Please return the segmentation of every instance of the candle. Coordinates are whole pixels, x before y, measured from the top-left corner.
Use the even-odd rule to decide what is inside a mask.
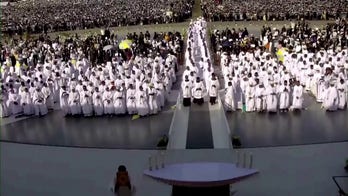
[[[162,162],[161,167],[164,168],[165,166],[165,162],[164,164],[165,155],[163,151],[162,156]]]
[[[158,170],[158,157],[156,156],[154,157],[155,161],[155,169]]]
[[[246,153],[244,151],[243,156],[243,168],[247,167],[246,166]]]
[[[237,152],[237,161],[236,165],[238,168],[240,160],[240,154],[238,150]]]
[[[149,159],[149,170],[152,171],[152,156],[150,156]]]
[[[253,155],[254,154],[250,153],[250,160],[249,167],[251,170],[253,163]]]

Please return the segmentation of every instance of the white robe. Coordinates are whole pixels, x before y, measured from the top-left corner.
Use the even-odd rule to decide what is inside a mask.
[[[26,115],[30,115],[34,114],[34,107],[32,103],[32,99],[30,93],[28,92],[23,92],[21,96],[21,104],[23,108],[23,114]]]
[[[277,110],[277,106],[278,102],[277,98],[276,89],[277,88],[269,86],[266,91],[267,96],[266,100],[267,110],[269,112],[276,112]]]
[[[292,104],[291,108],[294,109],[302,109],[303,107],[303,87],[301,86],[296,86],[298,85],[294,86],[293,90],[292,99]]]
[[[290,88],[288,86],[282,85],[281,86],[280,85],[278,89],[279,99],[279,109],[283,110],[284,109],[288,109],[290,104],[290,95],[289,97]],[[287,89],[287,91],[284,90]]]
[[[81,114],[80,96],[79,92],[75,91],[75,92],[70,91],[68,101],[70,109],[72,115],[77,115]]]
[[[225,90],[225,99],[224,101],[226,108],[227,111],[234,111],[236,110],[236,106],[235,93],[233,86],[227,86],[227,88]]]
[[[218,95],[218,91],[220,87],[219,82],[216,78],[216,80],[211,80],[209,83],[209,87],[208,92],[209,90],[209,96],[212,97],[217,97]]]
[[[100,116],[104,114],[104,109],[103,105],[102,96],[101,92],[96,92],[96,90],[93,94],[93,107],[94,113],[96,116]]]
[[[34,91],[33,96],[33,101],[35,113],[36,116],[42,115],[46,115],[48,112],[47,106],[46,106],[45,102],[45,98],[42,92],[40,91]]]
[[[328,111],[336,111],[338,108],[339,98],[338,93],[338,89],[337,91],[336,87],[331,86],[327,89],[326,90],[324,96],[323,105],[324,109]]]
[[[42,92],[45,98],[45,102],[48,109],[53,109],[54,107],[54,98],[52,93],[49,87],[43,87],[42,90]]]
[[[92,105],[93,101],[91,93],[88,91],[83,91],[82,90],[80,99],[82,110],[82,112],[84,116],[92,116],[93,114],[93,107]]]
[[[139,91],[138,93],[137,91],[136,98],[136,106],[138,115],[143,116],[145,116],[149,114],[149,109],[147,96],[145,91]]]
[[[255,111],[255,87],[248,86],[246,89],[246,96],[245,94],[246,100],[246,112],[251,112]]]
[[[69,94],[66,90],[60,89],[60,107],[64,115],[65,116],[69,114],[71,114],[68,99],[69,101]]]
[[[136,102],[136,94],[135,89],[128,89],[126,94],[127,100],[127,102],[126,102],[128,114],[135,114],[137,113]]]
[[[347,101],[346,92],[347,94],[347,86],[344,84],[339,83],[337,86],[338,92],[339,101],[338,106],[339,109],[345,109],[345,108]]]
[[[115,92],[113,96],[115,112],[116,115],[123,114],[127,113],[126,112],[126,104],[125,97],[123,91],[115,91]]]
[[[22,108],[20,104],[21,98],[19,97],[21,96],[16,93],[11,93],[10,91],[8,98],[8,105],[10,109],[12,115],[16,115],[22,112]]]
[[[0,116],[1,118],[10,116],[10,110],[7,104],[8,97],[6,93],[2,93],[0,99],[1,107]]]
[[[189,80],[187,81],[183,81],[181,86],[183,98],[191,98],[192,84]]]
[[[255,103],[256,111],[263,111],[267,109],[267,105],[266,101],[267,97],[265,93],[265,88],[263,88],[257,87],[255,91],[256,102]]]
[[[149,88],[148,91],[149,102],[149,106],[150,114],[157,114],[159,110],[158,103],[157,94],[157,90],[154,88]]]
[[[115,108],[114,110],[113,99],[113,92],[109,91],[105,91],[103,94],[102,101],[103,99],[104,113],[104,114],[111,115],[109,114],[114,114]]]

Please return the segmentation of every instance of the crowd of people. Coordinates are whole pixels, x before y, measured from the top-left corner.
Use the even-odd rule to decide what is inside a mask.
[[[167,1],[145,0],[135,0],[131,1],[125,0],[114,0],[110,1],[104,0],[61,0],[57,1],[49,0],[28,0],[26,1],[20,1],[11,3],[6,6],[1,7],[2,17],[2,32],[10,34],[18,33],[20,35],[24,33],[38,33],[81,29],[98,28],[103,28],[117,26],[137,25],[144,24],[155,24],[175,22],[180,22],[192,16],[193,0],[171,0]]]
[[[154,33],[152,38],[149,32],[137,34],[135,33],[127,35],[127,39],[131,44],[130,48],[124,50],[118,49],[116,35],[105,36],[109,34],[90,36],[83,40],[77,36],[64,40],[52,39],[48,36],[30,40],[17,40],[12,43],[2,45],[2,63],[0,75],[1,83],[1,106],[0,117],[24,115],[34,115],[39,116],[46,115],[49,110],[59,106],[65,115],[82,116],[92,116],[133,114],[144,116],[160,112],[164,105],[173,84],[176,80],[176,72],[178,68],[178,57],[181,53],[183,45],[183,36],[179,33]],[[109,48],[105,52],[105,46],[115,46],[116,49]]]
[[[220,87],[218,79],[215,75],[210,53],[207,43],[207,22],[203,18],[199,18],[196,20],[191,22],[188,31],[187,48],[185,54],[185,69],[183,73],[183,80],[181,86],[183,101],[183,105],[186,107],[191,105],[191,101],[196,104],[201,105],[204,103],[204,99],[208,94],[210,97],[210,103],[215,105],[218,94],[218,91]]]
[[[301,18],[308,20],[325,20],[341,17],[347,17],[348,9],[348,2],[340,0],[255,0],[251,1],[235,0],[225,0],[221,1],[217,0],[203,0],[201,5],[204,17],[209,21],[234,21],[257,20],[271,21],[274,20],[297,20]]]
[[[225,97],[224,101],[228,111],[235,111],[239,109],[248,112],[283,112],[291,110],[300,110],[306,108],[303,104],[304,97],[304,93],[307,92],[315,97],[316,101],[321,104],[322,108],[328,111],[335,111],[339,109],[346,109],[347,105],[348,81],[348,44],[347,46],[348,24],[344,21],[340,21],[335,24],[329,25],[323,29],[312,29],[303,21],[289,28],[277,29],[271,29],[265,26],[262,30],[260,38],[256,38],[249,34],[247,29],[231,30],[227,29],[221,32],[218,29],[213,32],[211,41],[212,45],[220,59],[220,64],[224,79],[225,91]]]

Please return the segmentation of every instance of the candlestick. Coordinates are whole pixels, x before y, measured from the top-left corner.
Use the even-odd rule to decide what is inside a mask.
[[[243,156],[243,168],[247,167],[246,166],[246,153],[244,151]]]
[[[158,158],[159,157],[155,156],[155,169],[158,170]]]
[[[249,167],[251,170],[253,163],[253,155],[254,154],[250,153],[250,160]]]
[[[237,153],[237,161],[236,166],[239,167],[240,159],[240,154],[238,150]]]
[[[164,168],[165,166],[165,162],[164,164],[165,159],[165,155],[163,151],[162,156],[162,162],[161,167]]]
[[[150,156],[149,159],[149,170],[152,171],[152,156]]]

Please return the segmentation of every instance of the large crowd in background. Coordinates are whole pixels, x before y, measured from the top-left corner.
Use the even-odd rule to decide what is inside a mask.
[[[96,28],[102,28],[118,26],[149,24],[157,24],[175,22],[181,22],[188,18],[192,15],[193,0],[170,0],[166,1],[148,0],[114,0],[110,1],[104,0],[61,0],[57,1],[51,0],[28,0],[15,2],[1,7],[2,19],[2,32],[10,34],[38,33]]]
[[[287,28],[278,29],[266,27],[262,28],[260,37],[255,37],[249,33],[247,29],[227,29],[222,31],[216,30],[212,31],[211,42],[212,46],[222,69],[225,86],[225,104],[228,111],[235,111],[239,109],[248,112],[273,112],[305,109],[304,100],[304,96],[305,92],[315,97],[316,101],[327,111],[335,111],[339,109],[345,109],[347,105],[348,79],[348,47],[347,36],[348,34],[347,23],[343,20],[327,25],[324,29],[310,28],[306,23],[302,21]]]
[[[202,6],[203,16],[209,21],[238,21],[261,20],[267,21],[280,20],[297,20],[301,18],[308,20],[324,20],[347,17],[348,9],[348,2],[340,0],[253,0],[249,1],[237,0],[202,0]]]
[[[123,115],[127,114],[145,116],[157,113],[161,111],[176,79],[176,72],[178,68],[178,57],[182,53],[183,39],[181,34],[177,32],[154,33],[151,37],[150,32],[128,34],[125,41],[129,44],[126,48],[120,48],[122,41],[117,40],[117,36],[106,30],[103,34],[91,35],[84,39],[75,36],[62,40],[58,37],[54,39],[47,36],[41,36],[37,39],[23,40],[19,39],[7,44],[1,45],[1,70],[0,74],[1,84],[1,117],[29,115],[43,116],[47,114],[50,109],[60,108],[65,116],[82,116]]]

